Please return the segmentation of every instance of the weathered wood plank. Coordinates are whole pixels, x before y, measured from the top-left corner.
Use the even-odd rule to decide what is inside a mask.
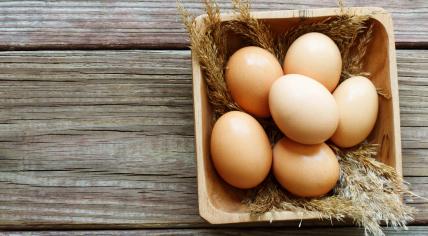
[[[427,176],[428,170],[427,172],[428,160],[428,149],[415,149],[405,148],[402,150],[403,160],[403,175],[408,176]]]
[[[417,50],[411,50],[404,53],[400,53],[399,59],[397,63],[399,70],[399,86],[400,100],[401,122],[401,126],[424,127],[428,127],[428,110],[426,109],[428,106],[428,93],[427,89],[428,85],[428,58],[425,51],[421,53]]]
[[[194,152],[190,51],[136,51],[14,51],[0,52],[0,228],[93,228],[202,227],[207,225],[198,215]],[[402,108],[403,156],[404,173],[416,194],[428,197],[428,174],[427,145],[428,131],[425,125],[428,111],[428,104],[417,100],[426,96],[428,72],[424,66],[428,60],[428,51],[399,50],[398,54],[400,85],[400,103]],[[405,200],[419,209],[415,224],[428,223],[428,201],[421,199]],[[329,222],[306,222],[302,225],[328,225]],[[297,227],[299,221],[279,224]]]
[[[165,236],[168,235],[180,236],[189,235],[212,236],[222,235],[227,236],[242,235],[246,235],[250,236],[255,235],[267,236],[274,235],[297,235],[301,236],[306,235],[316,235],[337,236],[341,236],[345,235],[350,236],[359,236],[364,235],[364,230],[360,228],[348,227],[338,227],[333,229],[329,228],[303,228],[299,229],[281,228],[227,228],[193,229],[167,229],[145,230],[121,230],[85,231],[48,231],[26,232],[24,231],[4,232],[3,236],[14,236],[18,235],[25,236],[35,235],[44,236],[58,236],[69,235],[73,236],[100,235],[106,236],[115,235],[126,235],[130,236],[151,235],[161,235]],[[425,236],[428,234],[428,226],[411,226],[406,230],[395,230],[391,228],[385,228],[384,231],[388,236],[398,235]]]
[[[0,49],[32,49],[105,48],[184,48],[188,45],[185,32],[177,14],[175,0],[133,0],[121,1],[117,0],[107,1],[77,1],[73,0],[57,1],[46,1],[42,0],[34,1],[24,0],[26,1],[0,1]],[[428,2],[424,0],[389,1],[349,0],[345,2],[349,6],[374,6],[383,7],[392,12],[394,21],[397,45],[405,47],[426,47],[428,43]],[[336,0],[320,0],[316,1],[308,0],[293,1],[275,0],[253,0],[253,10],[276,10],[336,7]],[[201,14],[203,7],[200,0],[183,0],[184,5],[195,14]],[[218,0],[224,10],[231,9],[230,0]]]
[[[155,225],[178,220],[182,223],[199,221],[196,205],[196,186],[193,156],[193,124],[189,51],[166,52],[160,51],[103,51],[51,52],[5,52],[0,55],[0,130],[0,163],[0,225],[28,224],[38,225],[62,223],[69,224],[89,222],[93,224],[141,224],[143,218],[149,224]]]
[[[403,157],[403,174],[406,176],[427,176],[428,172],[427,168],[428,164],[428,135],[426,127],[428,126],[428,89],[428,58],[425,50],[421,53],[417,50],[411,50],[407,51],[398,51],[399,86],[401,122],[402,129]]]

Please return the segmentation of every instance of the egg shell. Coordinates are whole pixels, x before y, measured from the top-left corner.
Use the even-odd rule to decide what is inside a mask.
[[[337,105],[331,93],[321,84],[317,81],[302,75],[290,74],[282,77],[274,82],[271,88],[269,96],[269,101],[272,117],[278,127],[286,136],[295,141],[305,144],[317,144],[322,143],[330,138],[337,128],[339,118]]]
[[[334,41],[327,36],[323,34],[315,32],[311,32],[303,35],[296,39],[290,46],[286,54],[283,65],[284,74],[301,74],[313,78],[321,83],[331,92],[334,90],[338,83],[340,78],[342,67],[342,60],[340,51]]]
[[[251,116],[243,112],[233,111],[225,114],[217,120],[213,128],[211,136],[211,157],[214,165],[217,172],[226,182],[235,187],[244,189],[253,188],[262,182],[266,177],[270,170],[272,162],[272,149],[268,138],[264,130],[257,120]]]
[[[273,82],[282,76],[283,72],[280,64],[276,57],[266,50],[258,47],[251,46],[240,49],[233,54],[228,61],[225,72],[225,80],[232,97],[239,106],[247,112],[259,117],[270,117],[270,112],[268,102],[269,90]]]
[[[341,83],[334,92],[333,94],[339,109],[339,124],[337,129],[331,139],[338,147],[346,148],[354,146],[360,143],[366,139],[374,127],[378,113],[378,96],[376,88],[368,78],[360,76],[356,76],[348,79]]]
[[[286,138],[283,138],[275,144],[273,151],[273,172],[275,177],[280,184],[292,194],[303,197],[316,197],[324,195],[334,188],[339,178],[339,164],[335,155],[329,146],[324,143],[313,145],[305,145],[294,142]]]

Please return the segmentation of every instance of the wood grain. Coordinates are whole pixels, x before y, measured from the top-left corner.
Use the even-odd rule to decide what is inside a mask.
[[[72,0],[52,1],[37,0],[35,1],[26,0],[22,1],[0,1],[0,49],[8,50],[27,49],[51,49],[126,48],[130,49],[155,48],[186,48],[188,44],[185,31],[177,14],[176,0],[133,0],[121,1],[117,0],[103,1]],[[383,7],[393,14],[397,46],[402,47],[428,47],[428,2],[424,0],[389,1],[357,0],[347,0],[346,6],[372,6]],[[336,7],[336,0],[302,0],[296,1],[286,0],[253,0],[253,10],[273,10],[302,9],[328,7]],[[203,6],[200,0],[183,0],[184,6],[197,15],[202,13]],[[220,6],[227,11],[231,9],[230,0],[219,0]]]
[[[194,235],[205,236],[213,236],[222,235],[227,236],[246,235],[250,236],[257,235],[265,236],[276,235],[296,235],[300,236],[309,235],[341,236],[345,235],[350,236],[364,236],[364,230],[360,228],[342,227],[337,227],[333,230],[330,228],[300,228],[302,229],[278,228],[273,227],[271,228],[234,228],[188,229],[167,229],[145,230],[115,230],[109,231],[105,230],[101,231],[49,231],[27,232],[20,231],[10,232],[5,232],[1,235],[8,236],[32,236],[36,235],[41,236],[60,236],[69,235],[73,236],[100,235],[104,236],[117,235],[121,235],[136,236],[145,235],[149,236],[154,235],[160,235],[165,236],[169,235],[174,236]],[[392,236],[397,235],[426,236],[428,233],[428,226],[412,226],[407,230],[395,230],[391,228],[385,228],[384,231],[387,235]]]
[[[189,51],[18,51],[0,52],[0,228],[75,229],[171,227],[202,227],[208,225],[199,217],[197,203],[194,152],[191,70]],[[428,71],[424,66],[428,61],[428,51],[399,50],[397,54],[400,83],[400,103],[402,110],[403,163],[406,180],[412,184],[412,189],[421,196],[428,197],[428,167],[427,150],[428,130],[423,125],[427,118],[428,104],[416,99],[427,95]],[[414,224],[428,223],[428,201],[421,199],[405,199],[419,210]],[[303,225],[329,225],[329,222],[304,222]],[[299,222],[290,222],[278,225],[298,226]]]

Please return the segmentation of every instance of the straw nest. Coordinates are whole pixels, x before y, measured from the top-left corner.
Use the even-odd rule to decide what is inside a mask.
[[[205,0],[205,10],[207,15],[204,19],[205,30],[200,30],[194,17],[179,3],[178,8],[189,34],[192,52],[197,56],[202,68],[208,91],[208,97],[214,112],[214,120],[226,112],[234,110],[241,110],[239,106],[233,101],[225,83],[224,72],[227,61],[231,53],[228,43],[228,36],[233,35],[239,37],[244,45],[259,46],[269,51],[282,61],[291,43],[300,36],[308,32],[321,32],[333,39],[341,51],[343,65],[341,77],[342,81],[353,75],[370,75],[362,70],[364,57],[372,36],[372,26],[369,20],[370,16],[360,16],[344,11],[343,4],[339,4],[342,10],[341,14],[314,22],[300,24],[280,34],[274,33],[269,26],[251,16],[249,1],[232,0],[233,10],[235,14],[234,19],[226,22],[221,22],[219,5],[214,1]],[[406,227],[406,223],[412,220],[413,209],[403,203],[403,197],[412,195],[403,181],[393,168],[375,160],[377,147],[372,144],[363,143],[358,147],[351,150],[343,150],[331,144],[329,145],[335,152],[340,165],[340,176],[338,184],[328,196],[308,199],[295,197],[282,188],[271,175],[263,183],[254,189],[248,190],[243,201],[254,216],[273,211],[289,210],[297,213],[302,216],[309,215],[322,219],[342,221],[349,218],[356,224],[365,228],[365,234],[384,235],[380,224],[385,223],[390,226],[397,227]],[[282,135],[271,119],[260,119],[272,143],[276,142]],[[379,95],[389,98],[389,95],[379,90]]]

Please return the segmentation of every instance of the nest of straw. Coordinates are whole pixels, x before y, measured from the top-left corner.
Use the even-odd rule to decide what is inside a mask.
[[[234,19],[226,22],[221,21],[219,7],[215,1],[205,0],[205,10],[207,15],[204,19],[205,30],[201,31],[194,17],[180,4],[178,8],[190,37],[192,53],[198,57],[207,85],[208,97],[214,112],[214,120],[226,112],[241,109],[232,99],[225,82],[224,73],[227,61],[232,52],[228,44],[228,36],[232,35],[240,38],[244,45],[251,45],[264,48],[276,56],[279,61],[283,61],[288,48],[293,41],[303,34],[310,32],[317,32],[324,33],[335,41],[341,52],[343,64],[341,77],[342,81],[354,75],[370,76],[363,69],[363,60],[372,36],[372,26],[369,20],[370,16],[362,16],[345,13],[341,4],[342,11],[340,15],[305,24],[303,23],[289,29],[285,32],[278,34],[273,32],[268,25],[252,17],[250,13],[250,1],[232,0],[233,8],[235,15]],[[406,228],[406,223],[412,220],[413,209],[403,203],[403,197],[411,194],[401,178],[393,168],[375,160],[378,149],[377,145],[364,143],[358,147],[351,150],[343,150],[331,144],[330,145],[335,152],[340,165],[340,177],[337,185],[330,195],[317,198],[300,198],[292,195],[280,186],[271,175],[264,182],[254,189],[249,190],[242,201],[248,208],[251,214],[257,216],[268,212],[286,210],[295,212],[302,216],[309,215],[324,219],[341,221],[345,219],[350,219],[356,224],[365,228],[366,234],[383,235],[381,223],[395,227],[401,227]],[[276,142],[282,135],[271,119],[258,119],[266,131],[272,143]],[[379,95],[389,99],[389,95],[379,90]]]

